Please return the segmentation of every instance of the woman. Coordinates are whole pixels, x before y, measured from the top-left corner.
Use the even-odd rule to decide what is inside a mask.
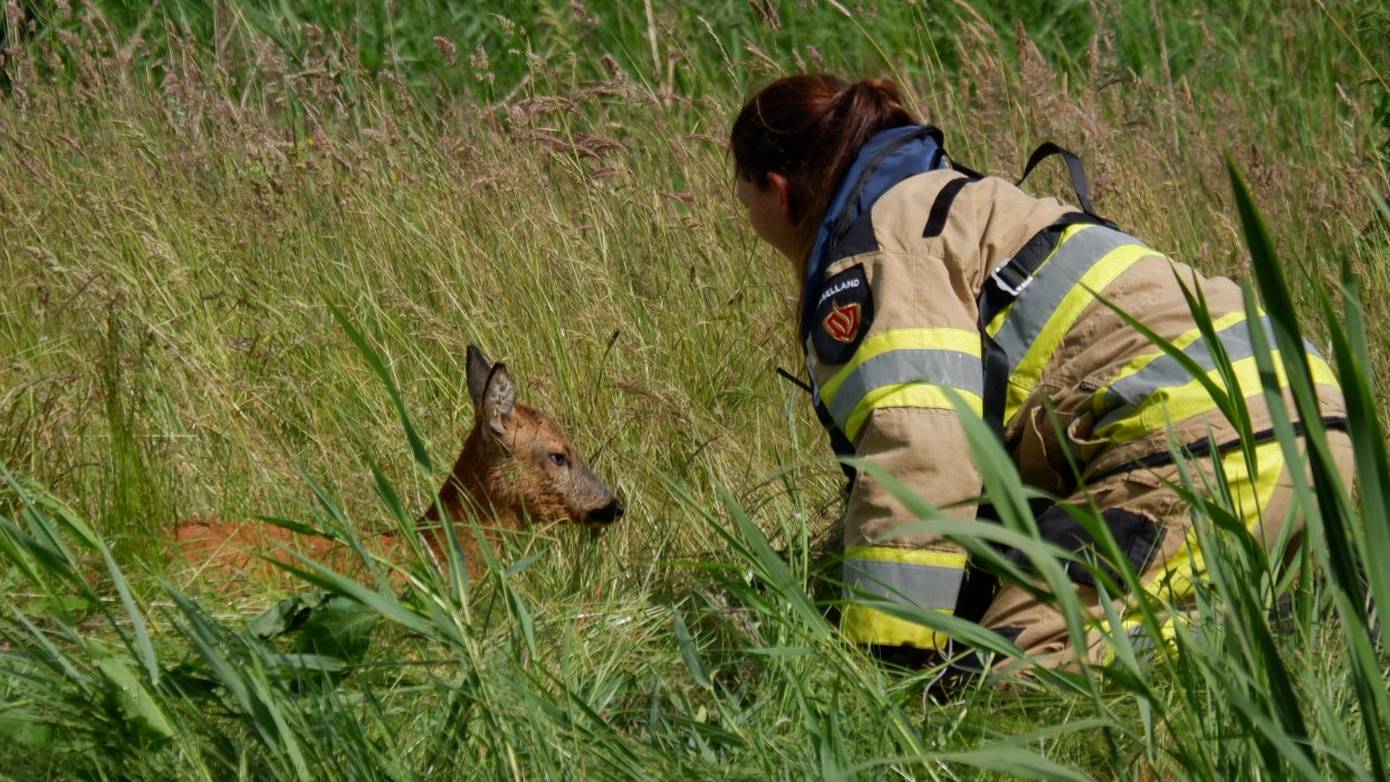
[[[918,122],[890,81],[844,82],[830,75],[799,75],[778,80],[751,98],[730,132],[738,195],[757,234],[790,259],[803,285],[800,332],[817,412],[838,454],[868,459],[947,513],[973,518],[981,484],[947,388],[967,401],[997,430],[1025,482],[1081,505],[1093,502],[1147,589],[1163,585],[1178,603],[1191,596],[1193,571],[1201,566],[1187,506],[1170,486],[1181,482],[1169,451],[1170,430],[1197,455],[1217,449],[1248,529],[1271,550],[1279,542],[1291,501],[1289,477],[1260,392],[1240,288],[1225,278],[1208,278],[1173,262],[1093,214],[1078,175],[1079,208],[1027,195],[1005,180],[977,175],[949,161],[936,130]],[[893,535],[914,516],[870,475],[853,479],[846,514],[842,632],[857,644],[943,652],[948,638],[855,600],[856,595],[908,602],[981,622],[1047,665],[1073,664],[1077,657],[1059,612],[1018,584],[1000,587],[968,570],[965,550],[938,535]],[[1214,365],[1178,282],[1200,287],[1259,436],[1255,476],[1248,473],[1235,431],[1200,384],[1102,301],[1097,293],[1211,370]],[[1037,517],[1043,537],[1071,551],[1096,543],[1060,505]],[[1103,614],[1091,572],[1074,564],[1067,567],[1080,599],[1099,622],[1084,654],[1091,661],[1104,660]],[[1344,406],[1333,374],[1321,357],[1309,355],[1325,419],[1334,430],[1343,422]],[[1350,443],[1342,430],[1330,433],[1343,475],[1350,476]]]

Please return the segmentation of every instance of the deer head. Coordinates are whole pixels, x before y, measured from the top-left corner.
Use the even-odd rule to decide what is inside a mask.
[[[524,524],[570,522],[600,528],[617,520],[623,513],[622,505],[612,491],[593,473],[560,427],[546,413],[517,401],[515,387],[504,364],[489,362],[480,349],[470,344],[467,357],[467,383],[474,406],[474,424],[452,473],[440,493],[440,503],[456,521],[469,500],[483,513],[491,513],[494,526],[518,528]],[[438,504],[425,515],[428,520],[438,520]]]

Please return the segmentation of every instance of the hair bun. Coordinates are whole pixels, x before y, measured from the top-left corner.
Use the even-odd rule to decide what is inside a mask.
[[[882,78],[876,79],[863,79],[859,84],[895,97],[898,93],[898,89],[895,83],[889,79]]]
[[[857,97],[861,96],[875,100],[892,109],[897,109],[903,107],[903,100],[900,90],[892,80],[884,78],[864,79],[849,85],[844,94],[845,100],[852,103]]]

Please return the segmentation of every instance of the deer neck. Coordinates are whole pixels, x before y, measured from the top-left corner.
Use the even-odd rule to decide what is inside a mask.
[[[468,436],[450,474],[439,491],[438,500],[425,515],[426,521],[435,522],[442,520],[441,509],[457,524],[475,517],[484,529],[517,529],[522,526],[520,512],[501,496],[498,488],[504,485],[505,476],[493,467],[497,461],[489,449],[497,447],[486,442],[479,427],[475,426]]]

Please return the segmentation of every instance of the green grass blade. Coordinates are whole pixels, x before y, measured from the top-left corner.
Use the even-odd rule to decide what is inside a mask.
[[[699,651],[678,609],[673,606],[672,611],[674,632],[682,658],[696,683],[707,689],[711,688],[711,683],[700,659]]]
[[[1295,478],[1315,545],[1325,547],[1325,561],[1350,648],[1354,683],[1362,710],[1371,767],[1376,776],[1385,776],[1386,768],[1381,733],[1390,714],[1390,704],[1369,636],[1369,628],[1359,596],[1362,590],[1349,528],[1356,523],[1327,444],[1302,337],[1289,289],[1263,220],[1235,166],[1228,160],[1228,169],[1262,297],[1269,316],[1304,432],[1302,440],[1307,446],[1316,506],[1309,500],[1300,475]],[[1266,384],[1274,370],[1269,365],[1270,350],[1258,328],[1251,328],[1252,341]],[[1288,418],[1275,422],[1290,465],[1300,464]],[[1272,412],[1283,412],[1276,385],[1266,396]]]
[[[430,637],[434,626],[418,615],[408,610],[390,593],[371,589],[348,577],[336,572],[313,560],[295,552],[290,552],[303,563],[302,567],[267,558],[271,562],[311,584],[334,593],[340,594],[374,610],[383,618],[411,631]],[[455,637],[453,641],[462,641]]]
[[[104,545],[100,548],[103,560],[114,584],[131,625],[134,636],[134,649],[152,685],[157,686],[160,679],[160,668],[150,636],[148,626],[143,613],[138,606],[124,574],[117,565],[109,550]]]
[[[996,745],[969,752],[949,752],[938,755],[936,759],[945,763],[962,765],[997,774],[1010,775],[1034,779],[1063,780],[1070,782],[1085,782],[1092,778],[1074,769],[1064,766],[1038,754],[1018,747]]]
[[[330,303],[328,307],[333,316],[376,374],[384,387],[396,411],[416,463],[428,476],[435,472],[427,450],[415,429],[393,377],[380,356],[340,309]]]
[[[1339,314],[1329,303],[1324,310],[1329,326],[1334,355],[1347,406],[1348,432],[1352,441],[1359,493],[1364,550],[1362,554],[1376,604],[1384,611],[1390,604],[1390,568],[1374,564],[1390,562],[1390,459],[1387,455],[1385,431],[1377,412],[1376,391],[1370,372],[1371,367],[1362,302],[1349,263],[1344,263],[1342,275],[1343,307]],[[1337,326],[1338,314],[1345,316],[1345,329]]]
[[[119,708],[130,721],[160,738],[168,739],[175,737],[175,729],[154,698],[124,660],[114,656],[97,658],[93,663],[111,685]]]

